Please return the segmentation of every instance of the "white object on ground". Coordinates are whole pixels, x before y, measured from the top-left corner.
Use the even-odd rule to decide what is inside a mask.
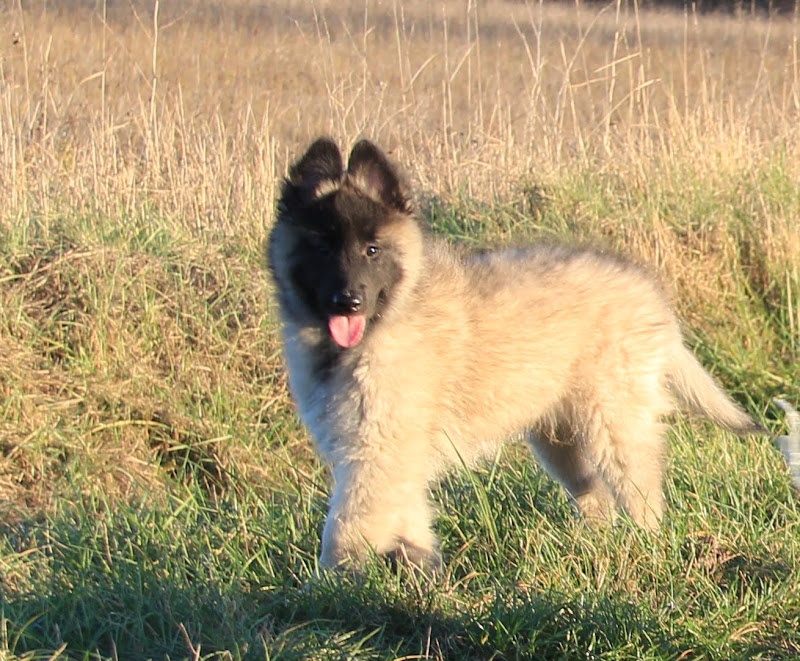
[[[786,413],[786,417],[789,429],[788,435],[777,436],[774,442],[783,455],[789,468],[792,482],[796,489],[800,489],[800,413],[790,404],[784,400],[780,399],[774,399],[775,403]]]

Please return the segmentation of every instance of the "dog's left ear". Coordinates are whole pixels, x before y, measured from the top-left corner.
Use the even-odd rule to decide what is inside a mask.
[[[353,147],[348,160],[348,174],[362,190],[375,199],[388,207],[407,213],[411,212],[411,203],[399,174],[391,164],[381,150],[368,140],[361,140]]]

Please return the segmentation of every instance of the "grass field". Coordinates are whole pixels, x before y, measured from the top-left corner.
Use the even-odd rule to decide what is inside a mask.
[[[552,238],[608,245],[654,266],[670,289],[693,348],[731,393],[776,434],[785,429],[773,396],[800,403],[800,16],[777,19],[636,10],[636,3],[295,1],[9,2],[0,5],[0,659],[788,659],[800,657],[800,507],[779,454],[767,439],[736,439],[701,423],[678,418],[670,436],[667,521],[656,536],[623,525],[595,532],[577,522],[558,487],[515,444],[477,472],[455,474],[434,491],[447,571],[440,582],[429,585],[375,563],[363,581],[316,573],[328,478],[288,400],[262,246],[273,218],[277,186],[287,165],[318,133],[330,134],[346,146],[362,136],[377,140],[406,170],[418,194],[418,206],[437,232],[469,245],[505,245]]]

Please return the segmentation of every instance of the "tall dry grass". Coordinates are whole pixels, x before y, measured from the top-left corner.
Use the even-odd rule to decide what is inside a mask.
[[[185,228],[253,232],[260,239],[273,207],[276,182],[289,160],[314,135],[326,132],[347,143],[362,135],[376,139],[409,166],[418,186],[443,194],[459,191],[482,200],[515,196],[522,180],[546,181],[587,167],[650,184],[680,186],[680,178],[697,174],[717,180],[785,153],[797,173],[800,147],[800,73],[797,17],[782,20],[639,10],[635,1],[599,4],[536,2],[319,2],[232,0],[221,2],[22,3],[9,0],[0,15],[5,26],[0,51],[0,218],[3,223],[73,212],[99,213],[111,220],[155,212]]]

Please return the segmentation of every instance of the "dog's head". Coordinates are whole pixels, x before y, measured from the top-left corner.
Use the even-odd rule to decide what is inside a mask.
[[[319,138],[289,170],[278,206],[278,218],[269,241],[269,260],[284,310],[299,320],[310,319],[325,326],[331,340],[344,350],[356,347],[375,324],[393,308],[397,308],[413,286],[420,268],[423,228],[412,212],[410,199],[398,173],[376,146],[365,140],[358,142],[351,151],[346,170],[338,146],[328,138]]]

